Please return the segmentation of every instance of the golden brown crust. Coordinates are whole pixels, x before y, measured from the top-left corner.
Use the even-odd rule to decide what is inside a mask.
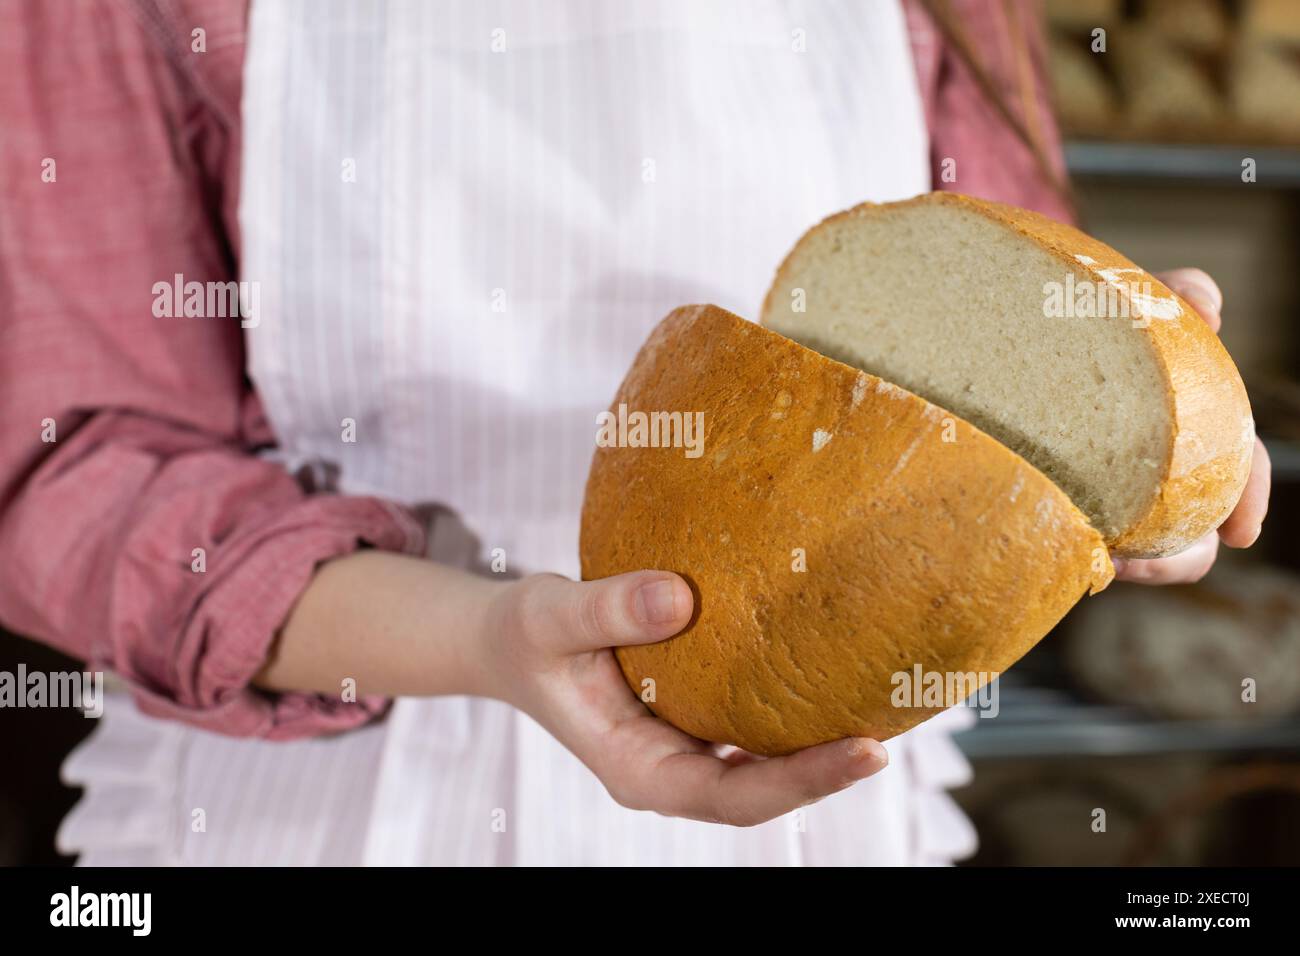
[[[1155,557],[1176,553],[1219,526],[1237,504],[1249,474],[1255,436],[1250,406],[1239,372],[1214,332],[1180,296],[1115,250],[1075,228],[1029,211],[949,192],[936,192],[888,205],[865,203],[825,219],[817,228],[841,220],[914,205],[943,204],[961,208],[997,222],[1036,242],[1070,269],[1080,271],[1100,286],[1114,284],[1121,293],[1132,283],[1152,285],[1150,303],[1130,303],[1151,313],[1149,320],[1135,325],[1133,331],[1147,340],[1165,376],[1167,405],[1171,422],[1169,446],[1165,450],[1158,493],[1130,526],[1107,543],[1117,554],[1132,557]],[[773,307],[772,296],[785,285],[787,271],[809,231],[782,264],[762,309],[765,317]]]
[[[704,453],[692,459],[680,448],[599,447],[595,453],[584,502],[581,539],[583,578],[591,579],[643,568],[669,569],[685,575],[697,594],[697,616],[686,631],[670,641],[618,650],[623,673],[638,694],[653,679],[655,713],[698,737],[772,755],[855,734],[887,739],[934,715],[941,706],[894,707],[897,673],[990,674],[1005,670],[1039,640],[1085,592],[1105,587],[1113,573],[1103,541],[1064,494],[1028,463],[969,424],[917,397],[710,305],[678,308],[655,329],[620,388],[613,410],[704,412]]]

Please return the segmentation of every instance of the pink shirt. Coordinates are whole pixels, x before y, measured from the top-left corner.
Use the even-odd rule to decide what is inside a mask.
[[[234,210],[239,196],[240,101],[246,18],[245,2],[123,0],[90,17],[69,0],[6,7],[0,38],[0,114],[6,118],[0,161],[5,174],[0,203],[0,401],[8,414],[0,440],[0,622],[125,678],[143,711],[232,735],[289,739],[345,729],[373,718],[385,702],[366,698],[353,706],[312,694],[265,695],[248,684],[316,564],[362,545],[423,554],[422,526],[404,509],[381,499],[315,493],[280,466],[252,454],[276,441],[246,377],[243,336],[237,320],[154,318],[152,285],[161,278],[233,280],[240,250]],[[957,159],[960,190],[1064,216],[1065,209],[1038,178],[1031,155],[1001,122],[920,9],[909,4],[908,21],[936,167],[946,158]],[[1012,90],[1016,71],[1002,38],[1004,6],[972,0],[955,5],[998,80]],[[191,52],[193,26],[206,30],[206,53]],[[206,552],[206,571],[191,570],[196,547]]]

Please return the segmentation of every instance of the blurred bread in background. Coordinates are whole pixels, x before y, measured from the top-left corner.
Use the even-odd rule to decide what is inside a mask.
[[[1142,9],[1141,24],[1173,43],[1193,50],[1210,51],[1223,49],[1230,29],[1221,0],[1145,0]]]
[[[1098,26],[1109,27],[1121,19],[1123,5],[1122,0],[1047,0],[1044,4],[1049,22],[1062,30],[1073,30],[1086,32]]]
[[[1131,0],[1127,3],[1048,1],[1045,6],[1049,30],[1049,67],[1065,135],[1096,139],[1300,146],[1300,0]],[[1104,49],[1093,32],[1104,29]]]
[[[1118,585],[1108,593],[1079,607],[1069,622],[1064,655],[1071,675],[1093,696],[1111,703],[1135,706],[1155,716],[1179,719],[1251,720],[1283,717],[1300,711],[1300,578],[1269,567],[1234,568],[1224,565],[1198,584],[1164,588]],[[1254,680],[1254,702],[1243,701],[1243,680]]]
[[[1127,122],[1131,127],[1156,135],[1195,135],[1197,131],[1216,127],[1224,118],[1224,105],[1205,70],[1193,55],[1170,40],[1160,31],[1149,26],[1136,24],[1127,28],[1119,38],[1113,40],[1107,54],[1113,58]]]
[[[1300,4],[1293,0],[1242,0],[1242,29],[1249,37],[1271,41],[1280,41],[1300,45]]]
[[[1115,91],[1097,59],[1082,45],[1057,35],[1049,38],[1049,49],[1057,92],[1057,112],[1063,125],[1074,132],[1090,135],[1104,135],[1119,113]]]
[[[1267,44],[1255,44],[1247,48],[1238,56],[1230,78],[1231,109],[1242,126],[1256,138],[1269,141],[1286,139],[1300,129],[1300,53]]]

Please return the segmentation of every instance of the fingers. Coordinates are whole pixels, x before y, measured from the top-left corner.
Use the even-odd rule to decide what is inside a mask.
[[[1267,450],[1260,440],[1256,439],[1249,478],[1237,506],[1218,531],[1225,545],[1235,548],[1245,548],[1253,544],[1259,535],[1262,523],[1267,511],[1271,485],[1271,463]]]
[[[547,645],[558,652],[577,652],[630,644],[651,643],[666,639],[680,632],[690,621],[693,609],[693,595],[685,580],[672,572],[640,571],[589,582],[576,582],[556,576],[547,575],[529,579],[523,597],[524,613],[544,624]]]
[[[809,748],[788,756],[765,759],[730,757],[722,759],[705,752],[675,752],[642,769],[635,776],[628,792],[614,795],[625,806],[710,822],[746,827],[760,824],[839,791],[885,768],[889,757],[880,742],[865,738],[849,738]]]
[[[1218,531],[1205,536],[1184,552],[1168,558],[1154,559],[1114,559],[1117,580],[1153,585],[1191,583],[1200,580],[1214,564],[1220,538],[1228,547],[1245,548],[1253,544],[1258,537],[1267,509],[1271,484],[1271,464],[1267,451],[1262,442],[1256,439],[1250,475],[1237,506]]]
[[[1152,585],[1190,583],[1200,580],[1213,566],[1218,551],[1219,537],[1218,532],[1210,532],[1181,553],[1170,557],[1153,559],[1137,559],[1115,558],[1116,580]]]
[[[1218,332],[1221,326],[1221,312],[1223,304],[1222,292],[1212,278],[1202,270],[1194,268],[1180,268],[1157,274],[1158,278],[1192,305],[1213,331]]]
[[[738,826],[755,826],[841,790],[885,768],[889,759],[881,743],[866,738],[852,738],[816,746],[788,756],[739,763],[721,761],[705,755],[682,754],[666,759],[659,767],[664,782],[674,788],[678,804],[669,811],[679,815]]]
[[[1223,542],[1230,547],[1239,548],[1249,547],[1258,538],[1267,507],[1271,484],[1271,464],[1265,446],[1256,438],[1250,476],[1237,506],[1219,530]],[[1202,270],[1194,268],[1181,268],[1158,274],[1158,278],[1189,302],[1216,334],[1221,326],[1222,292],[1212,278]],[[1162,576],[1166,573],[1163,569],[1139,569],[1133,573],[1150,573]],[[1149,583],[1169,583],[1164,581],[1152,581]]]

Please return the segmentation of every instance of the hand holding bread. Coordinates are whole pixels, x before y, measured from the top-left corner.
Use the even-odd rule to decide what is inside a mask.
[[[737,826],[758,825],[844,788],[884,767],[888,758],[879,743],[871,740],[835,740],[783,758],[762,761],[738,751],[727,754],[651,715],[628,688],[611,649],[664,640],[684,628],[693,615],[692,593],[680,576],[643,570],[592,582],[574,582],[555,575],[535,575],[505,586],[493,604],[477,655],[492,665],[479,670],[492,676],[481,692],[505,700],[532,716],[594,772],[617,802],[630,808]]]

